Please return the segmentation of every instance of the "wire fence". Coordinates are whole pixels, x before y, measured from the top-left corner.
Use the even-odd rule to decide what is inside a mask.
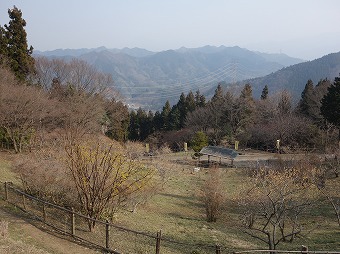
[[[150,233],[132,230],[127,228],[115,225],[107,221],[93,219],[77,212],[72,208],[66,208],[32,196],[19,189],[9,182],[0,182],[0,195],[4,200],[20,209],[29,215],[34,219],[47,225],[57,233],[62,234],[80,242],[85,243],[109,253],[113,253],[117,254],[122,253],[150,253],[163,254],[195,253],[204,254],[221,253],[225,249],[221,246],[190,243],[179,242],[162,236],[162,232]],[[88,223],[95,222],[95,228],[90,231]]]

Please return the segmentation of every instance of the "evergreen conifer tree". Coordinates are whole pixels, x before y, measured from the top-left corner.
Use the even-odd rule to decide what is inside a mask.
[[[204,95],[201,95],[199,90],[197,90],[195,96],[195,100],[196,108],[200,107],[204,107],[206,104],[206,99]]]
[[[140,126],[138,121],[136,112],[133,109],[130,114],[130,122],[128,130],[129,134],[129,136],[128,134],[130,140],[139,140],[139,138]]]
[[[340,143],[340,77],[336,77],[333,84],[328,88],[328,92],[323,98],[321,102],[322,103],[321,108],[321,113],[327,121],[328,121],[333,124],[339,129],[339,133],[338,140]]]
[[[268,97],[269,89],[268,91],[268,87],[266,84],[262,91],[261,98],[261,100],[266,100]]]
[[[160,112],[158,111],[156,111],[153,118],[153,125],[155,129],[155,131],[158,131],[162,129],[162,116]]]
[[[25,30],[26,22],[22,17],[22,12],[18,8],[14,6],[13,9],[9,9],[8,13],[10,20],[8,25],[4,24],[4,28],[0,27],[0,52],[3,56],[8,62],[9,66],[19,80],[25,81],[29,74],[34,72],[34,59],[32,56],[33,50],[32,46],[28,47],[27,40],[27,34]]]
[[[180,98],[176,106],[172,111],[177,110],[178,110],[178,114],[177,112],[174,112],[174,115],[178,115],[179,119],[178,127],[174,129],[178,129],[181,128],[184,126],[184,122],[186,118],[187,110],[186,97],[184,93],[183,92],[180,96]],[[177,121],[176,117],[175,119],[172,119]],[[175,125],[177,125],[176,123]]]
[[[298,106],[298,111],[302,114],[308,117],[311,117],[312,115],[313,108],[316,106],[316,102],[314,96],[314,86],[312,80],[308,80],[303,91],[301,95],[301,99]]]
[[[171,109],[170,102],[167,100],[163,108],[161,113],[162,121],[162,129],[165,130],[169,130],[170,128],[170,117]]]
[[[186,97],[186,107],[188,112],[193,112],[196,108],[195,97],[193,93],[192,92],[191,90]]]
[[[219,83],[211,100],[212,103],[215,103],[219,104],[223,102],[223,90],[221,84],[222,83]]]

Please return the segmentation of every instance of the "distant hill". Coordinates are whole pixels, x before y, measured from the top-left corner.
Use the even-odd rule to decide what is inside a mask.
[[[71,57],[69,56],[77,57],[92,52],[97,52],[108,51],[114,53],[123,53],[131,56],[138,57],[143,57],[155,54],[155,52],[152,52],[144,49],[138,48],[126,48],[128,47],[121,49],[107,49],[107,48],[102,46],[102,47],[95,48],[89,49],[85,48],[79,49],[58,49],[50,51],[43,51],[35,50],[34,53],[36,55],[42,55],[48,57]]]
[[[159,52],[153,52],[143,49],[138,48],[108,49],[104,47],[93,49],[61,49],[44,52],[36,51],[34,55],[42,55],[48,57],[55,57],[67,59],[75,57],[85,60],[100,70],[107,73],[111,73],[115,82],[116,87],[127,100],[131,104],[141,105],[155,109],[159,109],[168,99],[172,103],[176,102],[183,91],[185,93],[199,89],[203,94],[220,81],[233,82],[264,76],[290,65],[302,62],[303,60],[290,57],[283,54],[268,54],[250,51],[246,49],[238,47],[224,47],[205,46],[198,48],[181,48],[177,50],[170,50]]]
[[[263,88],[266,84],[269,89],[269,93],[272,94],[285,89],[291,92],[292,96],[296,100],[300,99],[303,90],[309,78],[311,79],[315,85],[322,79],[326,78],[333,81],[335,77],[339,76],[340,70],[340,52],[336,53],[332,53],[314,60],[286,67],[278,71],[262,77],[245,80],[236,84],[241,88],[245,83],[250,83],[253,89],[254,97],[260,97]],[[208,92],[209,96],[213,94],[214,89],[212,89]],[[230,87],[235,85],[226,85]]]

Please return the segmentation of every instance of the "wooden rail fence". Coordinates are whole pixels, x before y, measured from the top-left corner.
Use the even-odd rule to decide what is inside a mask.
[[[12,183],[8,182],[0,182],[0,196],[9,203],[14,205],[30,215],[35,219],[47,225],[57,232],[69,236],[73,239],[101,249],[107,253],[120,254],[119,249],[125,253],[152,253],[161,254],[188,253],[213,253],[220,254],[226,249],[222,246],[216,245],[196,244],[180,242],[163,237],[161,231],[157,231],[156,235],[129,229],[115,225],[107,221],[96,220],[78,213],[72,208],[66,208],[35,197],[24,192],[14,187]],[[309,251],[304,245],[300,251],[274,250],[254,250],[234,252],[232,254],[248,254],[252,253],[257,254],[279,254],[283,253],[292,254],[340,254],[340,251]],[[93,233],[88,230],[87,225],[88,221],[94,221],[100,229]],[[128,242],[128,246],[119,244],[122,242]],[[134,240],[131,235],[135,236]]]
[[[162,253],[191,253],[194,251],[199,251],[199,253],[211,253],[221,254],[224,247],[217,245],[196,244],[179,242],[174,240],[163,237],[160,230],[154,236],[153,234],[129,229],[113,224],[108,221],[97,220],[81,214],[75,211],[72,207],[66,208],[38,198],[28,194],[21,190],[14,187],[12,183],[8,182],[0,183],[3,195],[3,199],[9,203],[14,205],[30,215],[35,219],[43,223],[59,233],[69,236],[77,241],[85,243],[97,248],[99,248],[108,253],[118,254],[122,252],[127,253],[154,253],[158,254]],[[87,225],[88,221],[95,221],[96,225],[96,229],[95,233],[88,230]],[[128,241],[128,246],[121,244]]]

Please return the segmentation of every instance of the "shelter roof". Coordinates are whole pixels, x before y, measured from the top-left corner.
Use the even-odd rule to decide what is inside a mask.
[[[228,158],[232,158],[232,159],[236,158],[238,154],[235,150],[228,148],[217,146],[206,146],[201,149],[200,153],[204,155],[208,155],[216,157]]]

